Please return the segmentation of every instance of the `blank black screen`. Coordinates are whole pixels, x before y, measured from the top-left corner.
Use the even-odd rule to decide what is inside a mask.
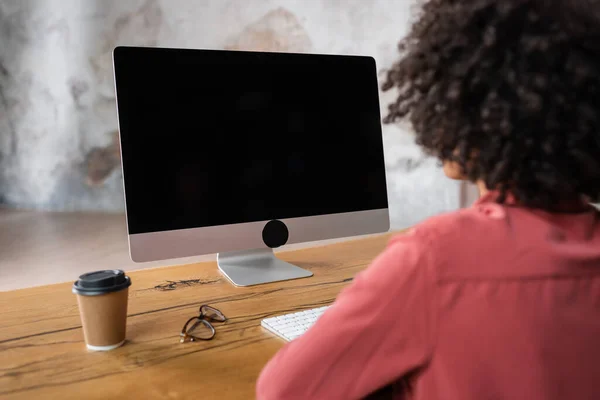
[[[370,57],[118,47],[114,53],[114,60],[128,222],[131,234],[388,208],[375,61]]]

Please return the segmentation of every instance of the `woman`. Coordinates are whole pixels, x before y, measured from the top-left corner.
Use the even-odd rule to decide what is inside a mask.
[[[265,368],[257,384],[258,399],[360,399],[391,385],[394,398],[461,400],[502,399],[600,399],[600,215],[588,202],[600,200],[600,3],[589,0],[432,0],[424,2],[422,11],[407,38],[400,45],[402,57],[389,72],[384,90],[396,89],[399,94],[385,121],[389,123],[408,118],[414,127],[419,145],[442,161],[447,176],[477,182],[482,198],[471,208],[432,218],[392,240],[386,250],[340,294],[335,303],[307,333],[284,347]]]

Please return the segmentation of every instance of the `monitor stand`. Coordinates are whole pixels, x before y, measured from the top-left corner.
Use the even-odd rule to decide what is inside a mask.
[[[313,276],[312,272],[278,259],[271,248],[258,249],[221,253],[217,254],[217,261],[219,269],[235,286],[248,286],[280,281],[289,280]]]

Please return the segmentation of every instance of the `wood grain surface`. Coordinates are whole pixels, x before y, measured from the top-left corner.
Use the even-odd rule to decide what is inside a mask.
[[[391,233],[327,246],[280,253],[279,258],[314,271],[314,277],[244,288],[233,287],[219,272],[214,262],[130,272],[133,284],[130,289],[127,342],[125,346],[107,353],[90,353],[85,350],[75,295],[71,293],[71,283],[60,284],[0,293],[0,399],[101,399],[126,398],[159,399],[254,399],[255,382],[263,366],[285,342],[260,327],[261,320],[270,316],[331,304],[342,289],[384,249]],[[229,319],[226,323],[216,325],[217,334],[212,341],[179,344],[179,333],[184,322],[196,314],[201,304],[209,304],[220,309]]]

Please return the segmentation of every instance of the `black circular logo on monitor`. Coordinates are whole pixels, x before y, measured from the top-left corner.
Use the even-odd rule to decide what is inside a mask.
[[[262,233],[263,240],[266,246],[270,248],[276,248],[282,246],[286,244],[289,237],[289,232],[287,227],[282,221],[276,220],[272,220],[267,223],[264,227]]]

